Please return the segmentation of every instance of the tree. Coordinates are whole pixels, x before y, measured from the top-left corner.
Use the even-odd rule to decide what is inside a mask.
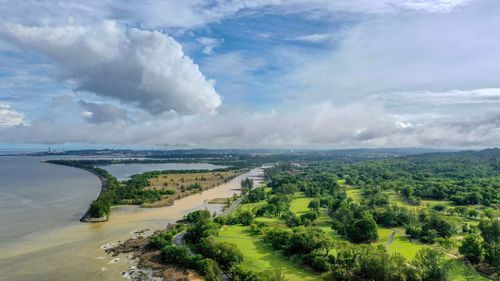
[[[429,248],[422,248],[417,254],[415,258],[412,263],[417,269],[420,276],[423,281],[446,281],[447,265],[446,267],[444,256],[443,254],[433,249]]]
[[[204,277],[205,277],[204,281],[220,281],[220,272],[219,268],[217,264],[213,259],[208,259],[208,258],[203,260],[203,264],[202,268]]]
[[[245,179],[241,181],[241,187],[244,189],[252,189],[253,187],[253,181],[251,179],[247,178],[245,178]]]
[[[237,215],[239,223],[240,223],[247,226],[251,224],[254,220],[255,216],[253,212],[249,210],[242,210],[244,211],[240,211]]]
[[[500,266],[500,220],[496,219],[489,219],[487,220],[481,220],[479,224],[479,228],[481,232],[481,236],[483,237],[484,241],[483,245],[485,261],[491,265],[496,267]]]
[[[473,264],[476,264],[480,262],[482,253],[481,244],[481,243],[478,236],[476,235],[467,235],[462,242],[462,244],[459,248],[459,252],[464,255],[464,256],[467,260]]]
[[[320,207],[320,201],[318,199],[314,199],[310,201],[308,205],[308,208],[314,211],[319,211]]]
[[[360,219],[355,220],[347,229],[347,237],[352,241],[358,243],[363,242],[367,242],[376,241],[378,238],[377,225],[371,214],[365,212]]]
[[[265,189],[261,187],[262,188],[256,188],[249,191],[246,196],[245,201],[251,203],[258,202],[266,199],[266,194]]]
[[[405,259],[400,255],[389,255],[383,246],[374,247],[370,245],[362,245],[349,248],[345,248],[339,249],[335,263],[332,264],[332,276],[333,280],[338,281],[365,280],[385,280],[389,281],[396,280],[418,280],[414,269],[406,264]]]
[[[200,221],[188,228],[184,237],[186,240],[190,242],[195,244],[198,243],[201,239],[216,235],[218,234],[219,226],[220,225],[211,221]]]
[[[214,259],[218,263],[220,267],[226,270],[230,268],[234,265],[240,263],[243,259],[243,255],[239,249],[234,244],[226,242],[218,242],[208,238],[201,241],[199,246],[202,254],[207,257]]]
[[[190,213],[186,215],[186,221],[190,222],[191,223],[196,223],[202,221],[206,221],[210,219],[211,217],[211,215],[209,211],[207,210],[199,210]]]
[[[483,245],[484,251],[484,258],[486,262],[493,266],[497,268],[500,267],[500,243],[498,242],[492,242],[486,243],[486,241]]]
[[[301,224],[305,225],[309,225],[313,222],[318,218],[318,213],[316,212],[309,212],[302,214],[300,217]]]
[[[89,211],[91,217],[95,218],[99,218],[103,217],[108,214],[109,214],[110,210],[110,205],[109,201],[106,200],[101,198],[98,198],[91,203]]]
[[[271,270],[267,270],[262,273],[263,276],[266,281],[286,281],[288,280],[285,275],[283,270],[281,269],[275,269]]]

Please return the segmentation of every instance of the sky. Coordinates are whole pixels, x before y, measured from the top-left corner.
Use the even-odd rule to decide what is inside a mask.
[[[242,148],[271,147],[332,148],[368,147],[447,147],[473,148],[500,146],[500,0],[186,0],[147,1],[109,0],[69,1],[0,0],[0,145],[40,144],[45,145],[74,144],[128,146]]]

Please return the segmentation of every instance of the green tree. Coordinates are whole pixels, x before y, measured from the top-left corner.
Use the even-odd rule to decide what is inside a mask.
[[[462,244],[459,248],[459,252],[464,255],[465,258],[473,264],[476,264],[480,262],[482,254],[481,243],[478,236],[476,235],[467,235],[462,242]]]
[[[211,215],[209,211],[207,210],[199,210],[190,213],[186,215],[186,221],[190,222],[191,223],[196,223],[202,221],[206,221],[210,219],[211,217]]]
[[[248,210],[244,210],[237,213],[238,220],[239,222],[240,223],[246,226],[250,225],[254,221],[255,217],[254,213],[252,211]]]
[[[358,243],[363,242],[367,242],[376,241],[378,238],[377,225],[371,214],[367,212],[363,213],[363,214],[361,219],[354,220],[354,221],[347,229],[347,237],[352,241]]]
[[[266,281],[286,281],[288,280],[285,275],[284,271],[281,269],[275,269],[271,270],[267,270],[262,273],[262,275]]]
[[[217,264],[213,259],[208,259],[208,258],[203,260],[203,264],[202,268],[203,274],[205,278],[205,281],[220,281],[220,272],[219,268]]]
[[[436,250],[429,248],[422,248],[417,254],[415,258],[412,263],[417,269],[420,276],[423,281],[447,281],[447,268],[445,260],[444,255]]]
[[[320,201],[318,199],[314,199],[310,201],[308,205],[308,208],[314,211],[319,211],[320,207]]]
[[[214,259],[218,263],[220,267],[226,270],[239,263],[243,260],[243,255],[239,249],[234,244],[226,242],[218,242],[213,240],[209,238],[210,239],[204,239],[200,242],[200,246],[201,252],[204,256]]]

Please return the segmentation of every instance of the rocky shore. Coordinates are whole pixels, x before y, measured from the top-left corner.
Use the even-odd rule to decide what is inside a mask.
[[[174,265],[162,263],[160,257],[160,250],[154,249],[148,246],[150,236],[155,234],[159,231],[152,232],[148,229],[144,229],[133,232],[134,236],[125,241],[114,244],[107,244],[102,246],[106,253],[117,259],[124,256],[128,260],[129,264],[128,270],[122,273],[122,276],[133,281],[139,281],[184,280],[203,281],[202,277],[192,270],[187,269]]]

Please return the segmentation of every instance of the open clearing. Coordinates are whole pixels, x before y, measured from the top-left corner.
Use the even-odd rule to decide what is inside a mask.
[[[162,200],[151,203],[145,203],[143,207],[158,207],[171,205],[174,200],[208,189],[215,187],[222,184],[239,175],[244,171],[234,170],[230,170],[228,171],[214,171],[192,172],[171,172],[159,175],[156,177],[149,179],[148,178],[149,186],[144,189],[149,190],[171,190],[175,192],[174,194],[166,195],[163,196]],[[221,201],[217,203],[222,203],[223,198],[220,198]]]
[[[298,193],[298,195],[295,199],[294,198],[290,204],[290,211],[296,214],[296,215],[300,215],[305,213],[309,211],[308,205],[313,198],[304,197],[302,194]]]

